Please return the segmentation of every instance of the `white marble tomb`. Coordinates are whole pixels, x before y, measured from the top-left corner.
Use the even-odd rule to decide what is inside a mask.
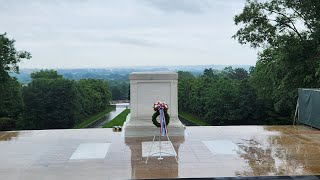
[[[173,72],[134,72],[129,75],[130,83],[130,121],[125,123],[126,125],[124,131],[126,137],[135,136],[153,136],[156,129],[152,122],[152,116],[154,112],[153,108],[153,104],[158,101],[163,101],[167,103],[169,107],[168,112],[170,116],[170,122],[168,126],[169,135],[171,136],[184,135],[184,131],[185,127],[180,121],[178,117],[178,96],[177,92],[178,74]]]

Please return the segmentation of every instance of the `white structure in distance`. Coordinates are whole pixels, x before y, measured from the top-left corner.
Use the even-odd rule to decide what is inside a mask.
[[[168,113],[170,116],[170,121],[168,126],[169,136],[183,136],[185,127],[180,121],[178,117],[178,95],[177,88],[178,78],[178,74],[174,72],[134,72],[129,75],[130,83],[130,121],[125,123],[124,133],[126,137],[153,136],[157,127],[154,126],[152,122],[152,116],[154,112],[153,108],[153,104],[158,101],[166,102],[169,106]]]

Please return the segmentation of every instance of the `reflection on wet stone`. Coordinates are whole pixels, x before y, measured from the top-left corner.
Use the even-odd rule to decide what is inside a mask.
[[[4,132],[0,134],[0,141],[9,141],[14,139],[18,137],[20,132]]]
[[[162,161],[157,160],[158,156],[151,156],[147,164],[145,163],[146,157],[143,157],[143,153],[142,144],[146,142],[152,142],[152,137],[125,137],[125,143],[130,147],[131,151],[131,166],[132,174],[131,172],[132,178],[164,178],[162,177],[170,178],[174,178],[178,177],[178,164],[173,156],[165,156]],[[177,136],[175,137],[171,137],[172,144],[176,152],[179,152],[179,147],[184,141],[184,136]],[[179,154],[178,155],[179,158]]]
[[[304,164],[308,162],[308,159],[312,159],[319,158],[317,154],[313,154],[308,147],[308,144],[315,143],[319,148],[319,144],[316,142],[306,142],[303,138],[295,136],[289,136],[283,135],[281,136],[273,136],[265,137],[265,141],[259,142],[253,139],[245,140],[247,144],[243,144],[240,146],[246,153],[241,155],[241,157],[248,160],[248,166],[252,170],[242,172],[242,174],[265,175],[289,175],[287,174],[302,175],[309,174],[303,167]]]

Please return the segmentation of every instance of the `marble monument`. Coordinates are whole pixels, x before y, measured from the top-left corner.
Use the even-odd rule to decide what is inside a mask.
[[[173,72],[134,72],[129,75],[130,83],[130,117],[125,124],[124,133],[126,137],[153,136],[157,128],[153,125],[152,120],[152,116],[154,112],[153,108],[153,104],[158,101],[163,101],[167,103],[169,107],[168,112],[170,116],[170,122],[168,126],[169,136],[183,136],[184,134],[185,127],[180,121],[178,117],[178,96],[177,92],[178,74]]]

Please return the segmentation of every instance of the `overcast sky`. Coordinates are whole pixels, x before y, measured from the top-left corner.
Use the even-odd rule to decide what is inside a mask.
[[[242,64],[255,65],[257,51],[247,46],[240,45],[237,41],[231,38],[238,28],[233,21],[234,15],[240,13],[244,5],[245,0],[99,0],[0,0],[0,33],[7,32],[9,37],[16,40],[16,49],[21,50],[27,50],[33,55],[32,59],[20,63],[20,67],[37,68],[84,68],[91,67],[98,68],[119,66],[162,65],[173,65]]]

